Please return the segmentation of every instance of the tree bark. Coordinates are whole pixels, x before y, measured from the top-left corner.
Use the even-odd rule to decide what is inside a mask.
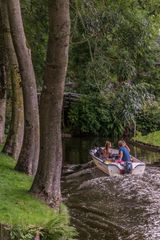
[[[6,59],[4,43],[4,35],[3,31],[2,22],[1,1],[0,4],[0,143],[1,145],[4,141],[4,137],[5,121],[6,103]]]
[[[8,154],[17,160],[18,159],[22,144],[23,139],[24,127],[24,121],[23,102],[22,87],[20,74],[19,72],[19,68],[11,36],[8,17],[7,4],[6,0],[1,0],[2,4],[2,21],[3,25],[4,33],[5,48],[7,53],[9,64],[9,72],[11,81],[12,89],[12,112],[10,129],[7,138],[5,145],[3,149],[3,152]]]
[[[70,32],[69,2],[69,0],[54,0],[56,1],[49,0],[49,35],[47,55],[44,79],[44,83],[41,96],[40,105],[40,155],[38,169],[31,190],[32,193],[43,199],[54,208],[59,208],[61,201],[61,191],[60,184],[62,161],[61,117],[62,110],[62,106],[64,90],[64,86],[68,61],[69,36]]]
[[[8,7],[9,19],[11,31],[12,38],[19,65],[22,82],[22,86],[24,106],[24,138],[19,158],[15,169],[19,171],[25,172],[27,174],[31,175],[35,174],[38,162],[39,150],[39,120],[38,107],[37,92],[35,76],[34,70],[33,68],[30,49],[26,46],[26,39],[24,31],[21,13],[20,4],[19,0],[8,0]]]

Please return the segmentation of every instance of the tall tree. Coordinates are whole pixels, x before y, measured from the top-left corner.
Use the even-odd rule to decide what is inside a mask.
[[[5,120],[6,100],[6,59],[4,43],[4,30],[2,26],[2,20],[1,1],[0,3],[0,144],[2,144],[4,140],[4,136]]]
[[[8,3],[9,22],[10,22],[11,33],[15,50],[17,57],[19,65],[22,82],[22,86],[24,106],[24,138],[22,147],[18,161],[16,166],[16,170],[24,172],[31,175],[35,173],[37,166],[38,162],[39,150],[39,120],[38,107],[37,92],[35,76],[31,56],[31,52],[27,45],[27,41],[25,35],[23,25],[19,0],[9,0]]]
[[[49,0],[48,8],[49,14],[49,35],[47,55],[43,87],[42,92],[40,104],[40,155],[38,168],[31,190],[31,192],[40,197],[44,199],[47,203],[51,205],[55,208],[59,208],[61,201],[61,196],[60,179],[61,175],[62,155],[61,128],[61,119],[62,105],[64,90],[64,86],[68,62],[68,56],[69,40],[70,28],[69,5],[69,0],[54,0],[56,1]]]
[[[2,20],[4,32],[4,37],[5,47],[9,63],[9,67],[8,67],[10,75],[11,82],[12,88],[12,111],[11,124],[8,136],[5,145],[3,149],[3,152],[8,154],[12,156],[16,159],[18,159],[22,144],[23,139],[24,123],[23,102],[22,88],[21,81],[17,59],[14,48],[11,36],[9,24],[7,7],[7,3],[5,0],[1,0],[2,4]]]

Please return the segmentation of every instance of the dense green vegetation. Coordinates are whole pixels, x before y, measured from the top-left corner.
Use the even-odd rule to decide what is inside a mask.
[[[142,135],[147,135],[148,133],[158,131],[160,128],[160,110],[158,106],[153,107],[149,109],[143,109],[137,117],[136,119],[137,121],[137,127],[138,131],[142,133]]]
[[[145,85],[149,95],[153,97],[155,101],[159,102],[160,92],[160,68],[158,64],[160,57],[159,30],[160,17],[159,12],[160,5],[157,0],[144,2],[134,0],[122,1],[83,1],[71,1],[71,36],[70,41],[69,64],[66,83],[71,82],[75,84],[74,88],[67,89],[65,90],[85,94],[85,99],[72,106],[69,116],[69,129],[74,134],[82,134],[107,135],[122,136],[125,132],[127,127],[133,134],[135,124],[137,124],[138,130],[146,134],[157,129],[159,125],[159,118],[154,118],[153,128],[149,123],[153,111],[145,107],[154,103],[153,101],[142,105],[141,96]],[[31,47],[33,60],[37,77],[38,85],[39,89],[41,89],[44,61],[46,53],[47,35],[48,31],[47,6],[41,1],[38,3],[34,0],[32,1],[22,1],[22,8],[28,42]],[[129,110],[127,105],[120,98],[123,88],[126,90],[129,85],[134,88],[137,88],[137,84],[142,84],[138,86],[139,90],[134,96],[128,91],[125,95],[125,102],[131,103],[132,106]],[[156,111],[159,116],[160,113],[159,108]],[[137,111],[139,104],[142,106]],[[95,100],[92,103],[93,95]],[[100,111],[99,103],[102,106]],[[82,109],[83,101],[85,103]],[[144,111],[147,112],[144,117]],[[93,112],[93,104],[95,109]],[[140,92],[140,86],[142,87]]]
[[[28,43],[27,44],[31,47],[32,53],[32,58],[37,80],[38,85],[38,89],[41,89],[43,73],[44,71],[44,67],[46,55],[46,50],[48,38],[48,22],[47,5],[47,1],[43,2],[45,1],[39,0],[38,2],[35,0],[31,1],[23,0],[21,3],[22,12],[24,20],[25,30]]]
[[[70,54],[70,62],[68,74],[70,74],[70,68],[71,70],[71,76],[67,75],[70,79],[79,83],[78,90],[84,93],[93,90],[98,92],[107,90],[108,84],[126,81],[136,82],[140,80],[144,81],[152,79],[155,68],[154,62],[159,55],[158,46],[156,43],[158,32],[158,18],[156,14],[150,14],[150,7],[146,6],[143,7],[139,5],[139,1],[110,1],[110,0],[99,3],[97,0],[87,2],[85,1],[75,1],[72,6],[73,10],[72,15],[73,34],[72,38]],[[152,8],[156,7],[153,2]]]
[[[58,214],[28,193],[32,183],[36,183],[35,188],[31,188],[32,193],[50,203],[51,198],[55,205],[59,206],[61,199],[60,182],[62,157],[61,138],[61,111],[63,96],[63,86],[68,62],[67,55],[69,44],[69,65],[66,79],[66,83],[73,83],[73,87],[64,89],[81,95],[80,99],[71,106],[67,115],[67,130],[76,135],[99,135],[116,139],[122,137],[132,137],[137,130],[141,132],[135,139],[159,146],[160,112],[159,104],[160,100],[160,38],[159,34],[160,16],[160,5],[159,0],[149,0],[144,2],[136,0],[108,0],[104,1],[94,0],[71,0],[66,7],[70,5],[71,27],[70,45],[69,41],[69,16],[67,12],[63,15],[68,31],[63,37],[61,30],[62,18],[56,18],[55,6],[52,1],[32,0],[33,1],[23,0],[21,4],[26,39],[22,39],[24,44],[23,51],[28,49],[25,42],[31,49],[37,84],[38,88],[30,86],[30,89],[34,90],[35,97],[29,93],[28,87],[23,89],[23,96],[28,96],[28,99],[24,97],[25,131],[29,125],[28,139],[24,141],[27,147],[22,149],[27,157],[31,152],[30,163],[34,162],[37,149],[37,163],[41,161],[40,168],[35,181],[31,178],[13,171],[14,165],[13,159],[1,154],[0,158],[1,210],[0,223],[13,225],[12,234],[12,239],[32,239],[37,230],[44,234],[42,239],[71,239],[74,234],[74,230],[68,226],[69,222],[65,208],[62,208],[62,213]],[[38,105],[36,101],[36,93],[41,91],[43,85],[43,96],[40,109],[41,115],[41,141],[45,146],[41,146],[40,159],[38,146],[32,148],[33,144],[28,144],[29,136],[32,141],[31,133],[35,128],[37,133],[39,129],[38,122]],[[23,53],[18,62],[22,79],[22,87],[27,83],[25,77],[22,77],[26,66],[31,66],[31,59]],[[13,1],[7,9],[10,9],[10,28],[13,22],[12,28],[12,38],[18,34],[17,27],[12,20]],[[33,98],[35,100],[37,125],[34,129],[31,124],[35,122],[32,116],[35,112],[35,108],[31,110]],[[24,160],[24,164],[20,165],[19,170],[23,171],[31,165],[22,155],[21,159]],[[9,105],[5,130],[9,129],[11,114],[11,110]],[[24,56],[25,60],[29,59],[29,64],[19,64]],[[8,90],[8,98],[13,98],[10,90]],[[33,142],[38,144],[39,134]],[[14,47],[16,55],[20,47]],[[45,62],[48,44],[48,51],[47,62]],[[61,44],[57,44],[57,39],[62,40]],[[27,79],[32,81],[33,75]],[[32,170],[25,173],[33,174]],[[52,189],[52,195],[50,198],[50,189]],[[48,26],[48,17],[51,21]],[[30,118],[29,123],[26,112]],[[63,51],[58,55],[63,46]],[[48,31],[50,38],[48,42]],[[24,238],[19,235],[24,234]],[[2,30],[1,35],[5,34]],[[33,71],[25,71],[28,73]]]
[[[70,50],[70,60],[67,80],[76,82],[77,86],[74,91],[87,95],[82,102],[73,106],[69,115],[71,124],[70,126],[73,133],[102,135],[111,135],[114,137],[119,137],[125,134],[126,128],[133,134],[135,126],[138,123],[139,130],[144,129],[149,121],[149,116],[144,118],[143,109],[148,112],[152,112],[149,107],[156,101],[159,102],[160,90],[160,69],[157,64],[159,61],[160,54],[159,37],[159,5],[158,1],[147,1],[145,4],[140,1],[103,1],[100,3],[95,0],[90,2],[82,1],[78,1],[72,2],[71,8],[72,26],[72,40]],[[142,112],[143,121],[138,121]],[[146,133],[155,129],[147,128]],[[158,126],[158,119],[153,122]],[[96,100],[92,101],[93,95]],[[155,111],[159,112],[159,108]]]
[[[155,131],[157,132],[153,132],[146,135],[141,135],[141,133],[137,133],[136,137],[132,138],[135,140],[149,144],[157,146],[160,146],[160,131]]]
[[[145,107],[146,103],[151,104],[153,101],[153,95],[149,94],[145,85],[139,84],[135,85],[125,84],[123,86],[119,86],[119,89],[113,93],[113,92],[108,93],[107,96],[103,95],[97,95],[89,96],[85,95],[77,102],[72,106],[69,115],[69,119],[72,127],[72,131],[77,134],[89,134],[105,136],[116,139],[122,136],[129,127],[133,134],[136,129],[136,125],[137,117],[140,111]]]
[[[27,192],[30,187],[32,182],[32,177],[29,177],[24,174],[19,173],[13,170],[14,169],[15,161],[11,158],[3,154],[0,154],[0,187],[1,191],[0,198],[0,223],[7,224],[11,225],[12,229],[11,231],[12,235],[12,239],[24,239],[28,240],[33,239],[37,231],[41,232],[45,236],[41,239],[61,239],[62,235],[64,239],[71,239],[74,234],[74,230],[68,226],[69,222],[68,213],[65,207],[62,206],[60,214],[49,207],[46,204],[32,196],[32,195]]]

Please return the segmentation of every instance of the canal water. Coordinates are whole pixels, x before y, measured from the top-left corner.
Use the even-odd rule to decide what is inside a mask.
[[[135,147],[131,146],[131,154],[146,162],[146,168],[145,173],[141,176],[126,175],[111,177],[104,174],[95,167],[87,168],[62,177],[62,192],[65,204],[67,205],[71,216],[71,224],[76,227],[79,234],[78,239],[81,240],[160,240],[160,153],[151,152]],[[91,159],[88,153],[91,148],[95,146],[103,146],[105,142],[105,139],[88,139],[73,138],[69,139],[64,139],[63,144],[64,165],[72,166],[75,165],[83,164],[91,160]]]

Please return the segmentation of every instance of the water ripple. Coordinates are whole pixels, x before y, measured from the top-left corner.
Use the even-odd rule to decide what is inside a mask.
[[[118,177],[110,177],[103,174],[94,168],[86,169],[66,177],[62,185],[66,201],[71,213],[72,222],[77,228],[79,232],[79,239],[114,240],[160,240],[160,212],[159,208],[160,204],[160,169],[155,167],[147,167],[147,168],[143,176],[126,175]]]

